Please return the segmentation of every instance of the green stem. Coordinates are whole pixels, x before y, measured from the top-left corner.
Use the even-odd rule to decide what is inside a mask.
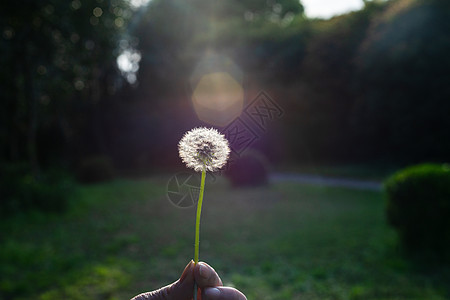
[[[196,265],[199,261],[199,240],[200,226],[200,222],[202,206],[204,190],[205,182],[206,172],[204,169],[202,172],[201,179],[201,183],[199,197],[197,208],[196,223],[195,236],[195,240],[194,261]]]
[[[199,197],[197,208],[196,223],[195,234],[194,257],[194,261],[196,265],[199,261],[199,242],[200,224],[201,212],[203,200],[204,189],[205,183],[206,171],[205,168],[202,172],[201,179],[201,183]],[[194,300],[198,299],[197,298],[197,285],[195,282],[194,287]]]

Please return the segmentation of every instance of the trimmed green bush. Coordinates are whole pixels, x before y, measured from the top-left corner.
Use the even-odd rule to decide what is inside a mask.
[[[425,252],[436,254],[441,258],[450,259],[450,165],[423,164],[407,168],[396,173],[386,180],[385,185],[385,189],[387,196],[387,217],[389,222],[398,232],[402,243],[407,250]]]
[[[94,183],[108,181],[115,177],[115,171],[112,163],[108,156],[92,156],[86,158],[81,161],[77,171],[77,178],[79,182],[86,183]]]

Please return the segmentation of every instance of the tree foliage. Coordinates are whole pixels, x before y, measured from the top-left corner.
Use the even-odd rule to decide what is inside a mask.
[[[358,113],[358,121],[367,132],[358,132],[370,148],[379,143],[385,155],[391,151],[410,160],[419,160],[424,157],[434,157],[440,159],[448,158],[450,147],[448,136],[450,125],[448,114],[450,110],[450,88],[448,84],[450,77],[448,70],[450,63],[450,41],[448,37],[450,33],[450,7],[446,1],[417,1],[404,0],[392,2],[381,14],[374,17],[364,40],[360,46],[357,58],[358,94],[359,102]],[[371,137],[371,142],[363,136]]]
[[[123,1],[83,1],[75,0],[70,2],[38,1],[3,2],[0,6],[0,25],[3,35],[0,41],[0,58],[2,66],[1,78],[2,96],[2,132],[0,139],[2,157],[15,161],[28,159],[35,173],[38,173],[40,159],[57,154],[62,144],[67,143],[78,129],[77,110],[81,107],[85,109],[107,96],[114,88],[115,59],[119,39],[127,20],[131,15],[127,4]],[[52,147],[47,146],[39,150],[38,139],[45,139],[49,135],[47,142],[52,141]]]
[[[312,30],[307,42],[306,55],[302,62],[297,82],[302,83],[302,88],[298,90],[298,100],[306,110],[301,120],[289,122],[289,126],[300,129],[302,141],[318,159],[345,160],[384,160],[403,163],[430,160],[444,161],[449,158],[450,148],[448,134],[450,129],[449,104],[449,60],[450,9],[446,1],[422,1],[395,0],[386,2],[366,2],[363,10],[324,21],[318,20],[310,22]],[[290,146],[298,150],[300,145],[293,142]],[[294,102],[288,102],[290,106],[295,106]]]
[[[299,155],[305,148],[317,160],[390,160],[417,161],[426,159],[445,160],[450,152],[449,127],[449,57],[450,9],[446,0],[415,0],[365,1],[364,9],[326,20],[305,18],[302,4],[295,0],[279,0],[211,1],[153,0],[145,7],[133,10],[125,0],[104,1],[98,0],[62,2],[37,0],[23,3],[5,2],[1,4],[0,19],[1,30],[0,51],[2,100],[0,114],[0,153],[4,161],[29,161],[35,172],[40,164],[51,164],[58,160],[74,163],[90,156],[111,156],[113,164],[122,168],[150,168],[157,164],[172,164],[161,157],[176,156],[172,135],[198,123],[190,103],[190,77],[197,64],[208,54],[214,53],[230,58],[245,75],[243,84],[270,92],[283,91],[273,95],[286,112],[281,121],[285,145],[295,160],[310,159],[308,155]],[[122,81],[115,59],[127,48],[141,58],[136,83],[130,85]]]

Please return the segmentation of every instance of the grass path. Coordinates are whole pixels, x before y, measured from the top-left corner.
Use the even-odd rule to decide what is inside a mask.
[[[312,185],[320,186],[333,187],[340,187],[363,190],[376,191],[382,191],[382,184],[380,181],[370,180],[365,180],[350,178],[329,177],[329,176],[314,175],[302,173],[272,173],[269,177],[270,181],[274,183],[283,182],[289,182]]]

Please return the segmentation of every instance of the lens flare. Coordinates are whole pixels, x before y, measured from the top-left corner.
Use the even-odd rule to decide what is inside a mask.
[[[204,60],[200,62],[196,69],[191,77],[191,82],[193,91],[192,100],[195,111],[200,120],[209,124],[222,127],[228,125],[242,113],[244,100],[244,90],[242,86],[242,73],[238,67],[229,59],[218,55],[208,55]]]

